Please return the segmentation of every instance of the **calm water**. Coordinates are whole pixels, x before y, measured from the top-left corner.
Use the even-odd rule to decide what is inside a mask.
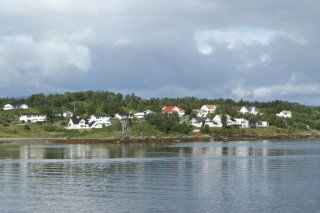
[[[138,145],[81,144],[0,144],[0,212],[143,212],[320,212],[320,140],[308,140],[306,141],[288,141],[274,142],[267,141],[249,142],[217,142]]]

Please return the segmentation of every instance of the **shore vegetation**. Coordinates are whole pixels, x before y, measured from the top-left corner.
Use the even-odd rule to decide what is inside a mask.
[[[7,104],[28,104],[29,109],[18,109],[6,110],[0,109],[0,138],[103,138],[122,137],[126,136],[131,137],[166,137],[187,136],[192,134],[193,127],[190,124],[190,120],[195,116],[194,109],[199,109],[202,105],[209,104],[215,105],[218,108],[214,114],[208,115],[212,118],[217,114],[227,114],[233,117],[239,117],[244,118],[250,121],[267,121],[270,126],[266,128],[210,128],[207,126],[200,128],[202,133],[209,136],[220,135],[224,136],[247,135],[315,134],[319,134],[320,126],[320,107],[302,105],[302,104],[278,100],[268,102],[235,101],[231,99],[209,99],[192,97],[176,98],[156,98],[144,99],[133,94],[124,95],[120,93],[116,93],[107,91],[82,91],[78,92],[67,92],[63,94],[50,94],[46,95],[42,93],[34,94],[29,97],[23,98],[0,98],[0,106]],[[69,119],[59,116],[59,112],[64,110],[69,110],[73,112],[75,117],[88,117],[94,114],[107,114],[112,117],[117,113],[128,112],[137,112],[145,110],[151,110],[155,113],[148,115],[143,119],[132,119],[129,126],[129,131],[125,133],[121,132],[121,123],[100,129],[82,130],[72,130],[66,129]],[[46,122],[28,123],[19,122],[19,116],[26,113],[41,113],[47,116]],[[184,108],[186,112],[186,116],[180,117],[176,114],[170,116],[160,113],[163,106],[174,105]],[[243,106],[256,106],[260,111],[260,115],[239,114],[239,109]],[[287,110],[292,112],[292,118],[282,118],[275,115],[283,110]]]

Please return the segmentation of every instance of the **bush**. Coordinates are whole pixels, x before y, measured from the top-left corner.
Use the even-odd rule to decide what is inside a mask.
[[[31,126],[27,125],[22,126],[24,127],[24,130],[28,130],[28,131],[32,129],[29,127]]]
[[[159,134],[159,130],[158,130],[153,126],[147,123],[134,123],[131,128],[131,132],[132,134],[147,135],[155,135]]]
[[[6,126],[10,126],[11,125],[7,122],[3,122],[3,126],[8,127]]]
[[[48,132],[52,132],[56,131],[56,127],[54,126],[44,126],[44,128],[43,129]]]

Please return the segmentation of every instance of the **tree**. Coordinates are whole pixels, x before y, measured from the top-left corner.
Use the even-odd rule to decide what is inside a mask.
[[[189,120],[193,120],[192,119],[197,117],[197,115],[193,110],[189,115]]]
[[[191,130],[192,132],[193,127],[188,123],[187,122],[183,122],[180,126],[179,132],[184,134],[188,134]]]
[[[210,129],[208,125],[203,125],[205,126],[201,127],[201,131],[206,134],[210,134]]]
[[[179,119],[179,114],[177,112],[173,112],[170,116],[174,122],[175,121],[177,123],[178,123],[180,118]]]
[[[224,113],[221,117],[222,126],[225,128],[228,127],[228,119],[226,115]]]

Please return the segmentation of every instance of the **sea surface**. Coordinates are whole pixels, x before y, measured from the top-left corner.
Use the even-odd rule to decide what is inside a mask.
[[[65,144],[43,143],[24,143],[0,144],[0,212],[84,212],[88,213],[101,212],[126,212],[130,213],[157,212],[275,212],[281,213],[320,212],[320,140],[297,140],[293,141],[262,141],[240,142],[198,142],[159,144]]]

